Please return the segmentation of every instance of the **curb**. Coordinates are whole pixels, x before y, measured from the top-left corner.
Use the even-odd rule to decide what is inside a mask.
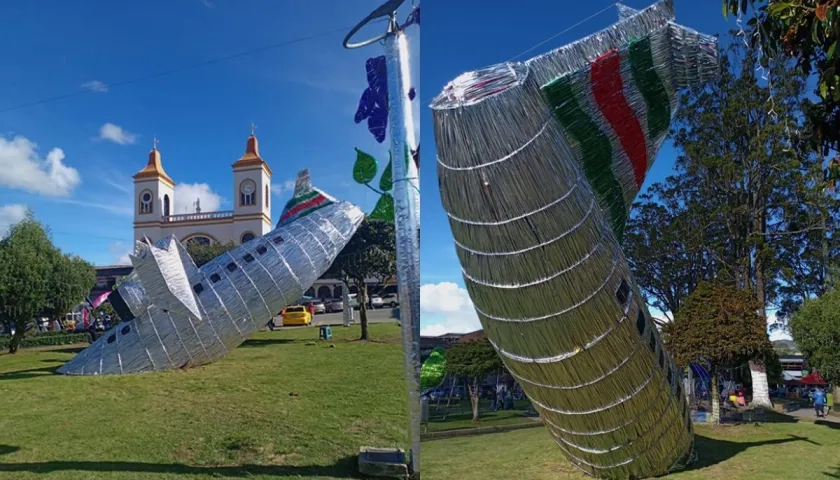
[[[533,422],[518,424],[484,427],[471,428],[423,433],[421,435],[421,441],[433,440],[458,437],[472,436],[493,433],[498,433],[523,429],[540,427],[544,426],[543,421],[539,420]]]

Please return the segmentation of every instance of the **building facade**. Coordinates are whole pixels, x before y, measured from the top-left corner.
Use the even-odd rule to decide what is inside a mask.
[[[191,213],[179,213],[173,211],[175,200],[175,182],[168,176],[163,168],[161,154],[155,145],[149,155],[147,165],[134,176],[135,209],[134,216],[134,237],[135,241],[147,238],[154,242],[173,234],[183,242],[222,243],[232,242],[240,244],[269,232],[273,229],[271,218],[271,169],[259,154],[257,138],[253,134],[248,137],[245,152],[242,157],[232,164],[234,203],[233,210],[203,212],[197,198]]]

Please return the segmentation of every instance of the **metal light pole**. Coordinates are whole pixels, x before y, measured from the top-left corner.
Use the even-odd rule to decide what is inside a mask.
[[[401,27],[395,13],[404,0],[389,0],[369,15],[348,33],[343,42],[344,47],[350,49],[363,47],[381,41],[384,46],[386,60],[388,103],[388,119],[391,151],[394,159],[392,164],[395,219],[398,289],[400,300],[400,316],[409,402],[410,424],[410,464],[414,479],[420,479],[420,423],[421,411],[419,385],[420,371],[419,339],[420,335],[420,251],[420,197],[418,168],[410,156],[417,148],[410,97],[410,71],[408,43],[403,28],[412,23],[419,23],[419,11],[416,6],[409,20]],[[371,21],[384,17],[388,19],[388,26],[383,34],[360,43],[350,43],[351,37]]]

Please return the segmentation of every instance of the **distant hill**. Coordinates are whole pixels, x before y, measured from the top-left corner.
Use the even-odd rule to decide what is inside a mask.
[[[796,354],[800,353],[798,347],[793,340],[787,340],[781,339],[783,340],[776,340],[772,342],[775,351],[780,354]]]

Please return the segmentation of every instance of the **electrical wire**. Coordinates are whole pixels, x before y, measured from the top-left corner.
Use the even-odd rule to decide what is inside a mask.
[[[562,30],[548,38],[540,42],[533,45],[527,49],[507,60],[505,63],[510,62],[532,51],[564,34],[565,34],[609,10],[619,4],[621,2],[613,2],[596,12],[568,27]],[[427,99],[423,104],[430,105],[434,98],[434,96]]]
[[[354,26],[346,26],[306,36],[291,39],[272,44],[266,45],[200,62],[193,63],[135,78],[104,84],[104,86],[110,89],[166,76],[222,62],[292,45],[347,31]],[[94,89],[85,88],[71,92],[15,105],[10,107],[0,108],[0,113],[8,112],[92,93]],[[388,19],[381,19],[370,22],[372,24],[380,23]]]

